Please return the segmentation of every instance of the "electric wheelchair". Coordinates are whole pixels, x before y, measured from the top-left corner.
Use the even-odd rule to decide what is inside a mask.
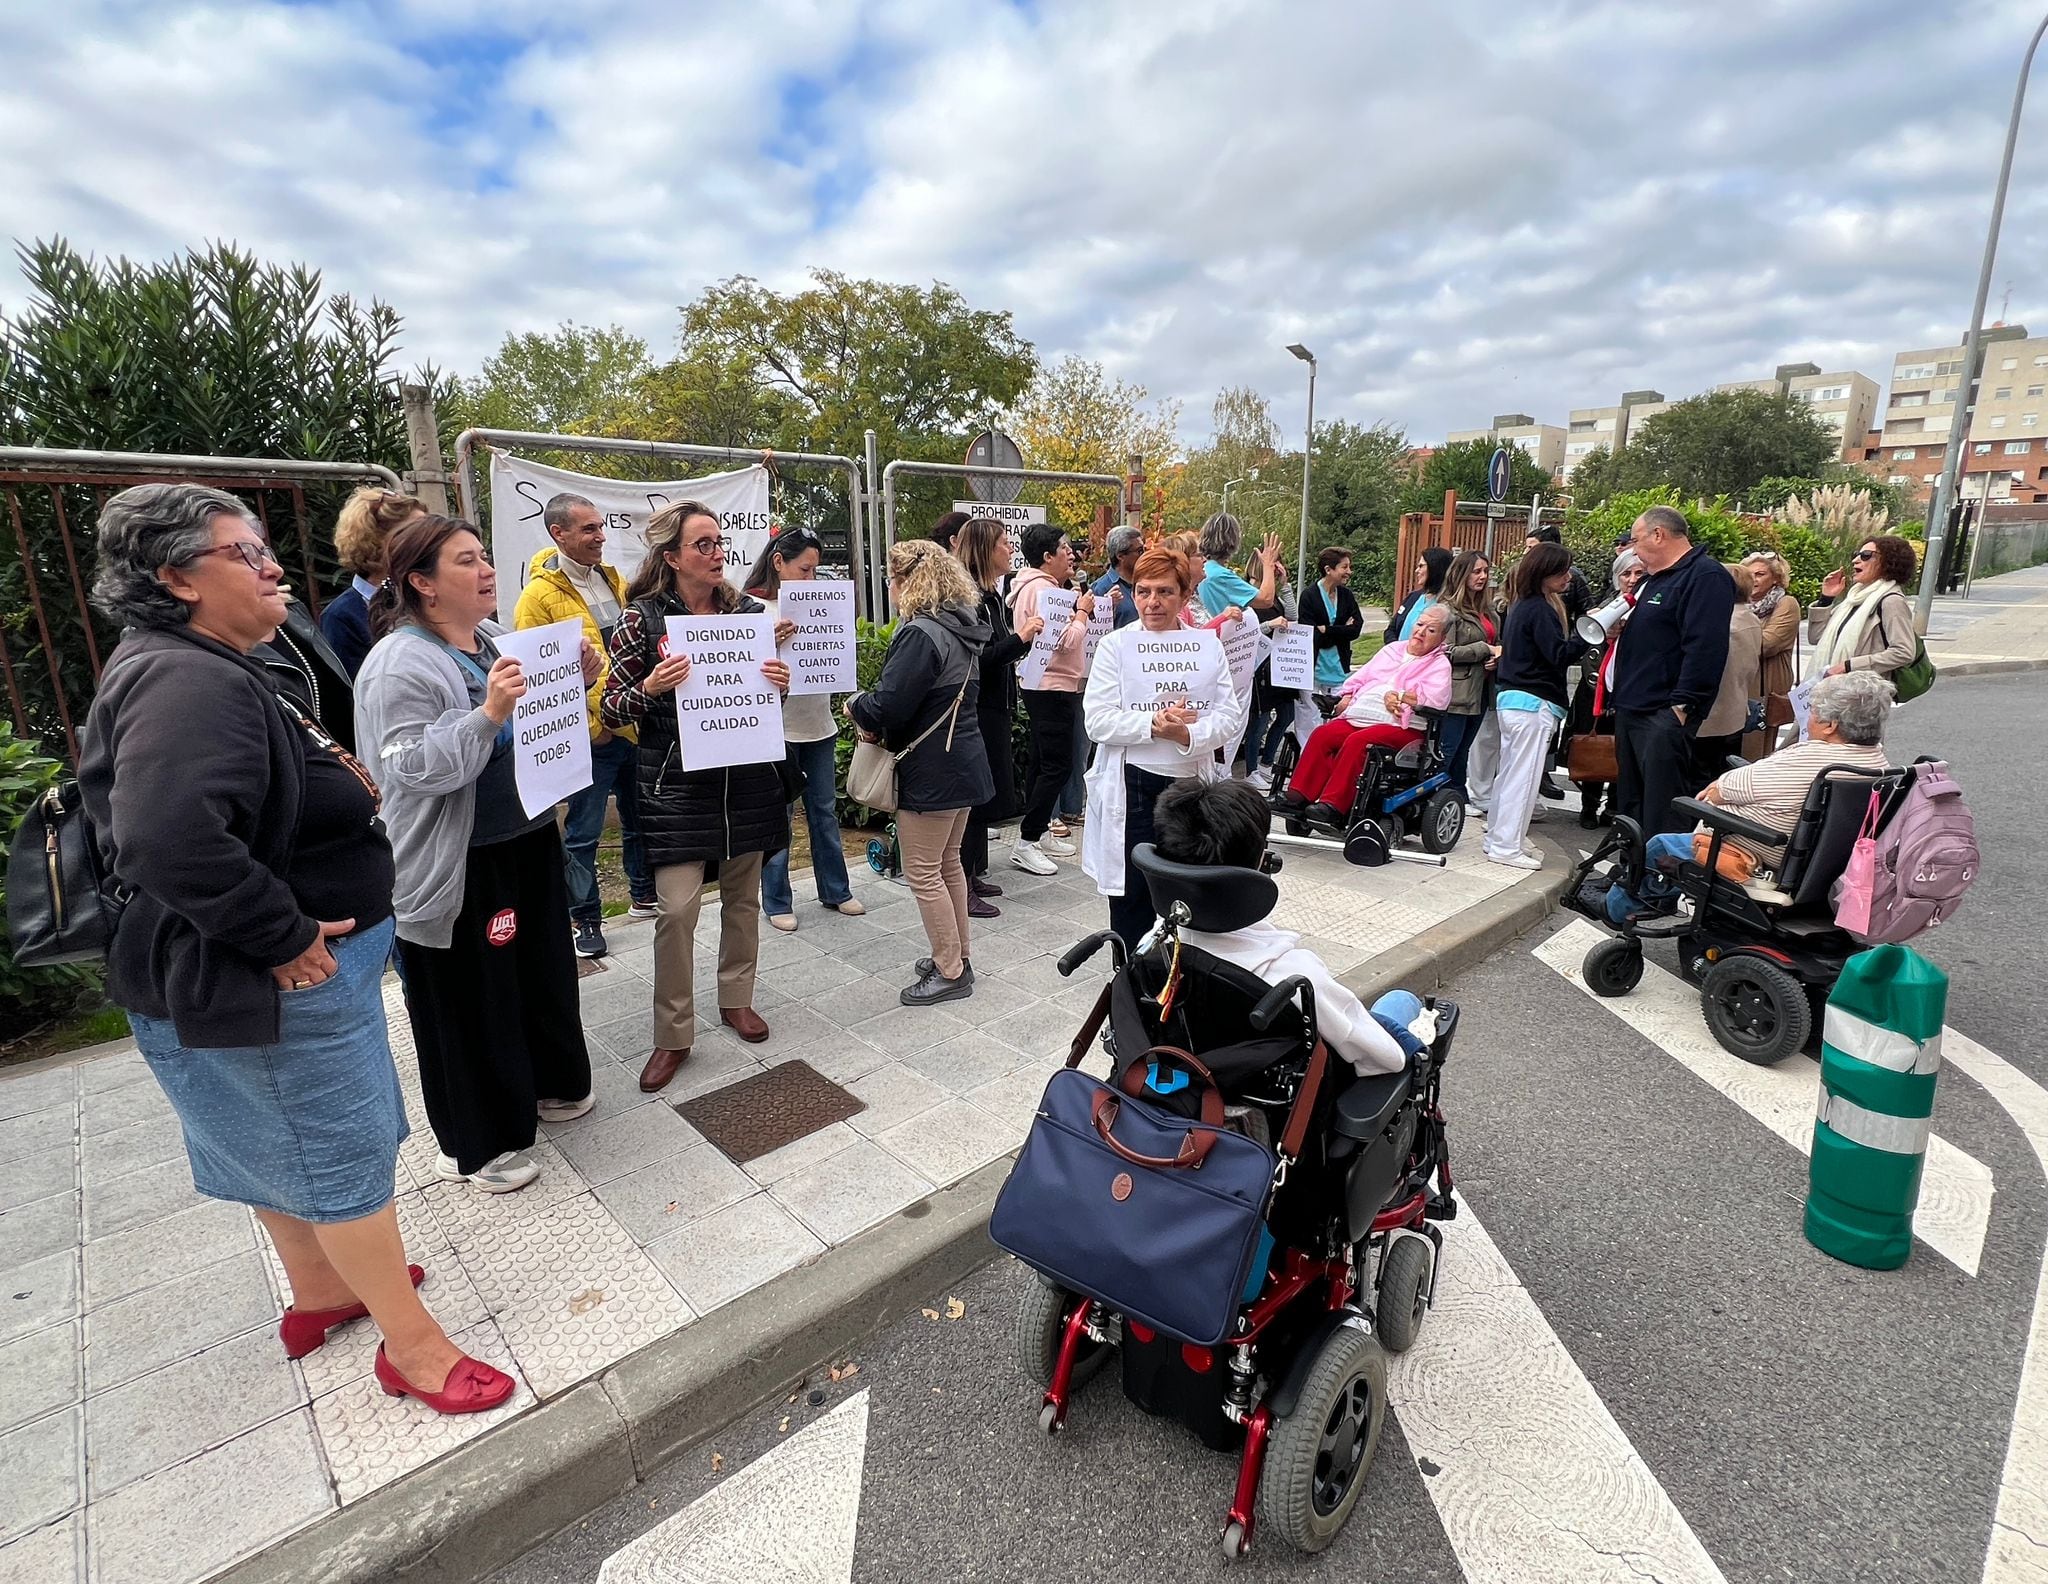
[[[1446,712],[1418,706],[1411,713],[1422,725],[1422,740],[1397,750],[1380,744],[1369,748],[1343,820],[1323,825],[1287,799],[1287,790],[1302,749],[1291,730],[1283,740],[1274,765],[1269,797],[1283,831],[1274,838],[1340,848],[1349,862],[1375,868],[1395,859],[1441,866],[1464,832],[1465,802],[1451,783],[1442,741]]]

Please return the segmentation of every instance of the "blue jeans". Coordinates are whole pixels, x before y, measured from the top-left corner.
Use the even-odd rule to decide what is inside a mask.
[[[1673,877],[1679,864],[1692,860],[1694,836],[1689,832],[1684,834],[1661,834],[1650,837],[1645,845],[1644,873],[1636,893],[1631,893],[1618,881],[1611,885],[1606,900],[1606,911],[1610,922],[1618,926],[1624,923],[1631,912],[1669,913],[1678,893]]]
[[[1472,747],[1477,738],[1483,714],[1466,715],[1446,714],[1440,728],[1440,744],[1451,786],[1462,799],[1468,796],[1466,776]]]
[[[834,908],[853,897],[836,814],[836,787],[835,736],[812,742],[786,744],[788,766],[802,782],[801,801],[809,834],[814,876],[819,902]],[[762,871],[761,910],[769,915],[786,915],[794,913],[789,847],[766,857]]]
[[[1267,710],[1254,707],[1250,713],[1242,750],[1247,772],[1276,763],[1281,744],[1295,722],[1291,699],[1283,708]]]
[[[1423,1011],[1424,1005],[1418,996],[1407,990],[1392,990],[1379,997],[1369,1010],[1380,1027],[1394,1038],[1406,1055],[1413,1057],[1423,1049],[1423,1042],[1415,1036],[1409,1026]]]
[[[604,822],[607,800],[616,796],[622,834],[622,859],[633,901],[650,902],[656,897],[653,876],[647,866],[637,826],[637,745],[615,736],[609,743],[592,745],[593,784],[568,800],[563,836],[571,919],[576,925],[597,924],[602,915],[596,872],[596,853]]]

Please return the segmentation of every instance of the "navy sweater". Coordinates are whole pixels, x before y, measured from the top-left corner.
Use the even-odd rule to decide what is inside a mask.
[[[1576,637],[1567,635],[1547,600],[1540,597],[1519,599],[1508,609],[1502,629],[1502,653],[1495,668],[1499,689],[1524,691],[1554,704],[1561,710],[1567,707],[1566,668],[1589,647]]]
[[[1703,547],[1697,547],[1674,565],[1643,580],[1616,650],[1614,704],[1617,710],[1643,712],[1678,706],[1686,708],[1689,725],[1697,725],[1716,700],[1727,661],[1730,622],[1735,600],[1735,584],[1726,569]]]

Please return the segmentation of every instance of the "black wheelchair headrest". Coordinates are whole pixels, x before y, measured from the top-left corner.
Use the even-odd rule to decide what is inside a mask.
[[[1135,847],[1131,861],[1146,878],[1156,910],[1166,917],[1175,901],[1187,905],[1190,928],[1210,933],[1224,933],[1249,926],[1266,918],[1278,903],[1278,885],[1269,875],[1241,867],[1182,864],[1162,858],[1150,842]]]

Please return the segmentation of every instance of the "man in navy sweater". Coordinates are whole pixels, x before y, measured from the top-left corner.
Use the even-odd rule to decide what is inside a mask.
[[[1647,570],[1616,651],[1614,697],[1618,767],[1617,812],[1637,822],[1645,837],[1688,828],[1690,821],[1672,816],[1671,800],[1697,791],[1691,769],[1692,743],[1718,692],[1726,664],[1735,584],[1707,549],[1692,545],[1689,522],[1677,508],[1659,505],[1646,509],[1633,525],[1631,543]]]

